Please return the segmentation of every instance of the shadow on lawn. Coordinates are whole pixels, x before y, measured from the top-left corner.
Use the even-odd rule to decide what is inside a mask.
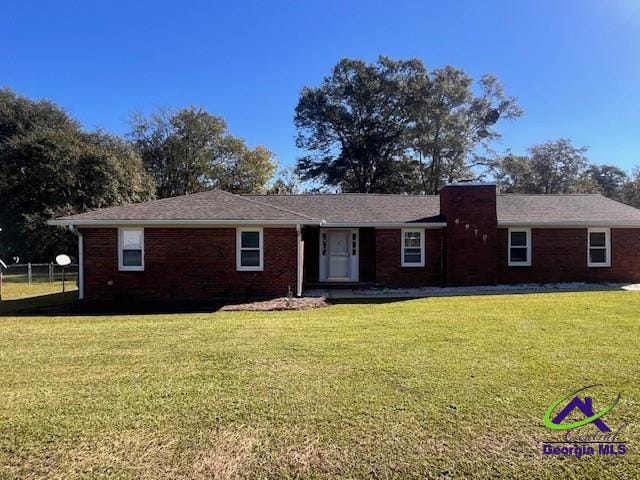
[[[168,313],[212,313],[220,310],[223,306],[251,302],[249,299],[217,299],[209,301],[187,301],[181,300],[160,302],[156,301],[132,302],[123,301],[101,302],[100,303],[79,301],[77,291],[63,293],[57,293],[20,299],[0,301],[0,317],[7,316],[94,316],[119,315],[150,315]],[[518,295],[536,295],[554,293],[596,292],[609,291],[623,291],[620,284],[592,284],[586,288],[564,289],[521,290],[465,291],[434,293],[427,296],[381,297],[372,296],[365,298],[329,298],[326,302],[336,305],[365,304],[371,305],[395,303],[419,299],[465,296],[486,296],[497,295],[501,296]]]
[[[78,291],[73,292],[58,293],[20,299],[0,301],[0,317],[7,316],[27,316],[31,317],[44,316],[88,316],[121,315],[133,314],[137,315],[171,313],[209,313],[217,311],[223,306],[233,302],[224,302],[219,300],[202,302],[184,301],[162,302],[109,302],[91,303],[78,300]]]
[[[0,301],[0,316],[4,316],[9,315],[13,316],[24,311],[34,311],[41,308],[66,308],[78,300],[78,291],[72,291],[64,293],[63,292],[15,299],[7,299]]]

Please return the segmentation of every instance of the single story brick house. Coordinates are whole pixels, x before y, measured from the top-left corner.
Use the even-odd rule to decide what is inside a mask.
[[[199,300],[225,297],[303,295],[306,288],[342,284],[398,286],[465,285],[583,281],[640,282],[640,210],[597,195],[539,195],[497,194],[495,185],[462,183],[445,186],[438,195],[314,194],[273,196],[232,194],[218,190],[112,208],[56,219],[50,224],[71,227],[79,236],[80,298],[101,301],[136,299]]]

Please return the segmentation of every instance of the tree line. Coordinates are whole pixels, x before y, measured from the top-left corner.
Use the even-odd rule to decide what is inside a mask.
[[[514,97],[507,95],[496,76],[484,75],[476,82],[462,70],[450,66],[430,71],[418,60],[395,60],[381,56],[375,64],[346,59],[339,62],[318,88],[303,88],[295,113],[294,121],[298,130],[297,145],[309,153],[297,161],[297,173],[305,180],[346,192],[436,194],[444,184],[456,181],[494,179],[503,193],[598,193],[640,207],[640,169],[630,175],[614,165],[594,165],[587,159],[587,148],[574,146],[569,140],[562,138],[531,147],[526,155],[498,154],[491,147],[501,137],[498,128],[501,122],[518,119],[523,113]]]
[[[71,232],[48,227],[47,222],[51,218],[135,202],[186,194],[217,188],[239,193],[264,192],[276,168],[274,155],[265,147],[249,148],[244,141],[230,133],[224,120],[199,108],[191,107],[172,112],[160,111],[149,116],[135,115],[130,119],[130,132],[123,138],[100,130],[86,131],[60,107],[48,101],[35,101],[19,96],[7,88],[0,92],[0,207],[0,257],[9,260],[20,257],[23,261],[49,261],[56,253],[76,251],[77,240]]]
[[[48,101],[27,99],[6,88],[0,91],[0,258],[19,257],[26,261],[49,261],[55,253],[74,251],[76,239],[69,231],[49,228],[45,223],[53,217],[146,200],[193,193],[218,188],[237,193],[288,194],[305,189],[369,193],[411,193],[436,194],[445,183],[461,180],[495,179],[501,191],[520,193],[598,193],[640,207],[640,169],[630,174],[613,165],[594,165],[587,159],[586,150],[563,138],[531,147],[525,155],[498,154],[491,149],[500,136],[499,124],[519,118],[523,113],[515,98],[506,94],[497,77],[484,74],[476,81],[459,68],[448,66],[429,71],[419,59],[399,60],[381,57],[373,63],[343,58],[317,87],[305,87],[300,94],[293,118],[297,130],[296,145],[305,152],[292,170],[277,171],[275,156],[265,146],[249,147],[244,140],[231,134],[224,119],[195,106],[131,116],[128,133],[121,137],[101,130],[87,131],[62,108]]]

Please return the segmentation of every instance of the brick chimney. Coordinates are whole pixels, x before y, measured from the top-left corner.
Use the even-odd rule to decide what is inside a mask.
[[[446,246],[444,264],[447,285],[491,285],[497,283],[497,231],[496,188],[495,184],[477,183],[457,183],[444,186],[440,192],[440,211],[446,218],[447,225],[445,237]]]

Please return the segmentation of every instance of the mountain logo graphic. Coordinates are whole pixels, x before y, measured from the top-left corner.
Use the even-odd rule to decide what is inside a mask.
[[[589,397],[580,398],[577,394],[582,391],[602,385],[589,385],[573,391],[554,402],[547,410],[544,416],[544,425],[548,428],[554,430],[568,430],[578,428],[592,423],[602,432],[611,432],[611,428],[601,419],[614,408],[621,398],[620,394],[610,403],[597,412],[593,412],[593,400]],[[570,415],[577,408],[586,418],[581,420],[569,423],[562,423],[564,419]],[[556,408],[572,397],[573,397],[557,415],[553,419],[551,418]]]

